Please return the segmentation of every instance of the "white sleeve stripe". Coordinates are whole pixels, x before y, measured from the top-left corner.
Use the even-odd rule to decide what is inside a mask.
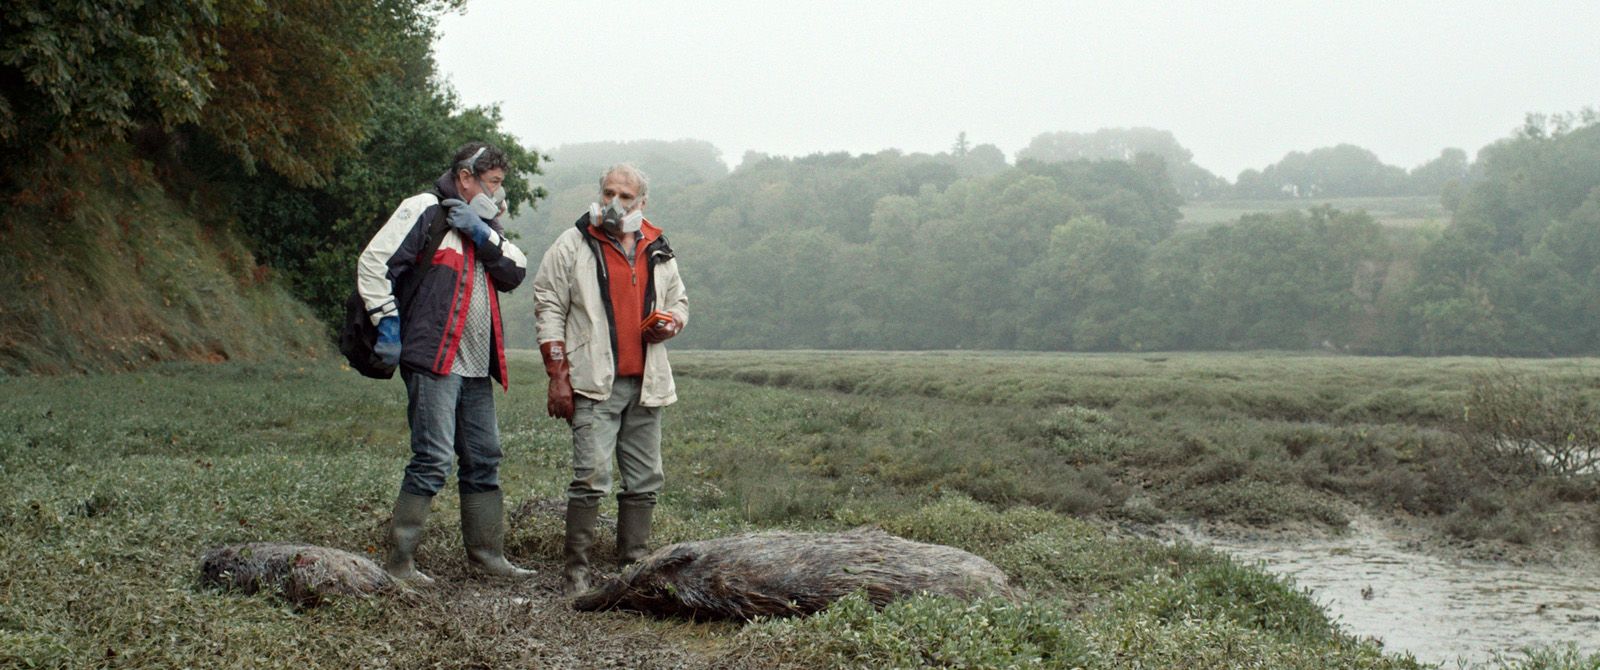
[[[357,270],[357,288],[375,324],[384,316],[392,316],[398,314],[391,283],[388,278],[388,262],[410,232],[425,209],[437,203],[437,198],[428,192],[408,198],[399,205],[391,217],[372,239],[360,255]]]

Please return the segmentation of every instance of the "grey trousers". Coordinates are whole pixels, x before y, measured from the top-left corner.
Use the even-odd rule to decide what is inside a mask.
[[[606,401],[597,401],[575,394],[575,411],[572,423],[573,437],[573,478],[567,490],[568,500],[590,505],[597,504],[611,491],[613,458],[620,473],[621,489],[617,495],[618,499],[652,504],[664,481],[660,449],[661,408],[639,406],[642,377],[620,377],[615,380],[611,395]]]

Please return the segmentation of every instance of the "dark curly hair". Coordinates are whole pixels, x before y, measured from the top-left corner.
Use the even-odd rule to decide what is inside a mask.
[[[469,142],[457,149],[454,156],[452,172],[464,169],[475,175],[498,168],[510,172],[510,167],[506,154],[498,148],[484,142]]]

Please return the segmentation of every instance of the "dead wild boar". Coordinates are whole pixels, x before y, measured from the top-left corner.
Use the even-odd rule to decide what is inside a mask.
[[[854,591],[862,591],[878,608],[898,598],[923,593],[969,600],[989,596],[1012,597],[1005,575],[987,560],[956,548],[909,541],[874,528],[861,528],[841,533],[764,532],[671,545],[659,549],[625,571],[577,598],[573,608],[582,611],[620,609],[687,618],[748,620],[760,616],[794,616],[815,613]]]
[[[326,595],[364,595],[395,588],[396,584],[382,568],[367,558],[341,550],[311,545],[283,543],[250,543],[215,548],[205,554],[201,563],[201,581],[206,584],[247,593],[270,589],[297,606],[310,607],[320,604]]]

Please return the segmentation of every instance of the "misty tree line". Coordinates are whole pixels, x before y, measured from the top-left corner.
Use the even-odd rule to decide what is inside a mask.
[[[1056,162],[1075,160],[1131,160],[1143,153],[1161,158],[1177,191],[1190,200],[1239,199],[1282,199],[1369,196],[1437,195],[1448,193],[1470,177],[1471,165],[1464,150],[1446,147],[1437,158],[1409,170],[1383,163],[1372,151],[1349,144],[1288,153],[1279,161],[1260,169],[1243,170],[1232,184],[1192,162],[1192,153],[1181,145],[1169,131],[1146,128],[1110,128],[1088,133],[1061,132],[1040,134],[1018,153],[1017,159]]]
[[[454,145],[485,138],[509,150],[519,171],[507,182],[514,203],[550,197],[516,223],[532,256],[588,205],[600,167],[617,159],[635,159],[656,177],[650,213],[670,230],[694,298],[696,318],[681,343],[701,347],[1003,348],[1089,350],[1327,348],[1368,353],[1595,354],[1600,326],[1600,128],[1593,113],[1536,119],[1468,162],[1458,149],[1409,171],[1381,164],[1370,152],[1347,145],[1294,154],[1230,183],[1203,170],[1167,131],[1132,129],[1040,135],[1010,164],[996,147],[960,139],[945,153],[770,157],[752,153],[730,174],[713,146],[696,141],[613,143],[565,148],[539,187],[533,183],[545,159],[504,134],[497,109],[463,108],[437,75],[430,50],[439,14],[460,6],[459,0],[384,0],[330,14],[315,2],[172,1],[127,5],[30,1],[0,16],[0,157],[39,170],[6,172],[16,202],[65,220],[80,199],[72,188],[32,188],[36,184],[73,183],[61,166],[147,160],[171,194],[208,225],[239,229],[260,261],[332,324],[350,287],[353,256],[401,198],[427,186]],[[1361,213],[1326,210],[1257,216],[1200,231],[1175,232],[1184,198],[1298,198],[1437,192],[1453,218],[1444,230],[1386,230]],[[508,299],[513,344],[532,345],[531,300]]]
[[[1149,153],[1122,160],[1019,161],[1014,168],[976,148],[939,154],[816,155],[790,159],[751,155],[730,174],[704,142],[610,144],[560,152],[547,167],[552,195],[535,216],[520,220],[525,247],[540,249],[591,200],[600,165],[623,156],[638,161],[655,176],[648,213],[667,228],[690,289],[695,314],[681,346],[721,348],[1007,349],[1098,351],[1288,349],[1323,348],[1356,353],[1542,355],[1593,354],[1600,343],[1600,122],[1590,114],[1533,120],[1519,132],[1483,149],[1459,191],[1445,201],[1453,219],[1443,230],[1385,228],[1364,213],[1327,209],[1254,215],[1199,231],[1177,232],[1181,196],[1164,160]],[[511,322],[531,320],[531,303],[507,301]],[[512,327],[512,345],[531,346],[532,329]]]

